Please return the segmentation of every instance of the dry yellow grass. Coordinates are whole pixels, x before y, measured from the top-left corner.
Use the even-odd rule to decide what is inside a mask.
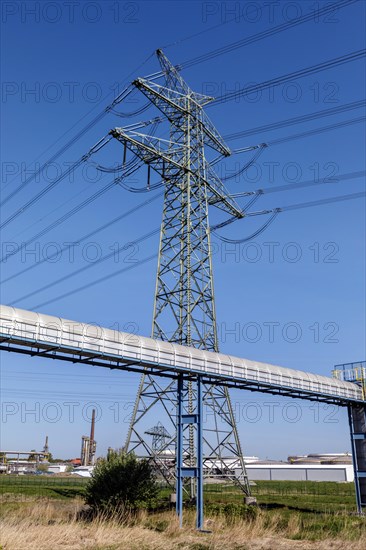
[[[292,540],[299,534],[301,527],[301,517],[294,514],[282,529],[279,515],[274,514],[269,517],[261,513],[251,521],[238,521],[229,527],[223,518],[207,519],[207,526],[212,532],[208,534],[195,532],[193,514],[186,513],[186,526],[184,530],[180,530],[174,513],[164,513],[150,517],[143,513],[134,524],[130,520],[124,522],[99,519],[89,522],[78,519],[83,503],[76,501],[71,504],[60,502],[23,502],[21,506],[9,507],[2,515],[0,538],[2,550],[125,550],[286,550],[365,550],[365,540],[351,541],[345,538],[316,541]]]

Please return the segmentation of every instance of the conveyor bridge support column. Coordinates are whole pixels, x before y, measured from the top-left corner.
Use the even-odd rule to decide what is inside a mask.
[[[351,436],[353,463],[355,476],[355,482],[357,506],[359,513],[366,509],[366,405],[356,405],[349,405],[348,410]]]

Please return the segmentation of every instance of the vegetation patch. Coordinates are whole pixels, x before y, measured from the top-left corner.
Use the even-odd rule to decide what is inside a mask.
[[[92,476],[85,489],[85,501],[94,513],[114,516],[150,507],[155,503],[159,490],[152,468],[147,460],[139,460],[131,453],[127,454],[119,450],[109,452],[107,458],[99,460],[94,469]]]
[[[205,511],[206,515],[211,516],[224,516],[227,520],[234,521],[241,519],[251,519],[257,516],[258,512],[258,508],[255,506],[249,506],[244,504],[234,503],[209,503],[205,505]]]
[[[133,491],[136,499],[121,497],[120,502],[123,513],[94,513],[90,506],[85,504],[85,489],[92,484],[94,477],[89,481],[82,478],[47,476],[11,476],[0,476],[1,498],[1,519],[0,542],[5,550],[50,550],[49,540],[53,541],[53,548],[61,547],[65,550],[161,550],[274,550],[364,550],[366,537],[366,517],[356,516],[353,488],[350,484],[324,483],[306,485],[301,482],[260,482],[254,487],[259,506],[246,506],[243,501],[243,495],[234,485],[214,484],[205,485],[205,529],[211,533],[197,533],[195,526],[195,510],[193,504],[184,508],[184,527],[181,531],[174,510],[170,510],[169,495],[172,489],[157,487],[155,480],[149,474],[148,479],[153,482],[154,491]],[[73,496],[80,490],[80,496]]]

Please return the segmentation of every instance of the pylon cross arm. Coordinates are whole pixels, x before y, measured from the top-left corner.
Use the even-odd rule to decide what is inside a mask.
[[[177,168],[180,170],[186,171],[185,167],[180,163],[170,157],[177,156],[182,156],[181,152],[184,147],[180,144],[176,147],[172,147],[164,151],[162,145],[164,140],[152,136],[142,135],[144,141],[140,141],[133,136],[128,134],[121,128],[116,128],[110,131],[110,134],[133,152],[137,156],[147,163],[151,164],[154,169],[161,175],[164,176],[164,168],[169,165]]]
[[[179,127],[181,122],[181,115],[190,116],[200,125],[204,133],[206,144],[225,156],[229,156],[231,152],[227,145],[206,114],[202,109],[202,105],[213,99],[205,96],[201,97],[194,93],[185,94],[142,78],[138,78],[133,83],[140,91],[164,113],[171,122]]]
[[[180,162],[174,159],[181,157],[185,146],[181,144],[164,149],[165,143],[172,143],[155,137],[142,134],[133,133],[133,135],[124,131],[123,128],[116,128],[110,131],[110,134],[128,148],[141,159],[146,163],[151,164],[152,168],[156,171],[163,177],[165,177],[165,171],[169,168],[174,167],[183,173],[190,173],[205,183],[208,193],[208,201],[215,206],[238,218],[242,218],[243,214],[241,210],[236,204],[234,200],[229,197],[222,182],[206,162],[206,170],[209,175],[208,179],[194,170],[187,168],[183,160]],[[137,134],[143,141],[136,139]]]

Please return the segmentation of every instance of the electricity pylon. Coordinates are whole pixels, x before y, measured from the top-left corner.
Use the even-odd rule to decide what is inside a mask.
[[[155,426],[145,431],[145,434],[152,436],[152,449],[154,453],[159,453],[161,449],[165,446],[165,442],[167,438],[171,438],[169,434],[163,425],[159,422]]]
[[[211,351],[219,352],[216,321],[209,222],[208,217],[209,205],[213,205],[230,215],[239,218],[243,217],[242,211],[227,193],[222,182],[206,159],[205,145],[225,156],[232,154],[202,108],[214,99],[192,91],[179,73],[159,49],[157,53],[165,82],[163,86],[154,81],[139,78],[132,83],[163,113],[170,123],[170,139],[164,139],[120,128],[111,131],[112,135],[125,146],[124,159],[128,149],[148,166],[160,175],[165,187],[153,318],[152,337],[158,339]],[[194,468],[199,466],[198,451],[203,457],[204,475],[225,477],[239,484],[245,494],[250,495],[249,485],[228,388],[205,383],[198,393],[198,383],[192,375],[179,382],[177,398],[177,380],[159,378],[146,373],[141,378],[125,446],[126,450],[135,452],[137,456],[150,457],[165,478],[172,483],[176,475],[175,468],[180,459],[190,478],[190,496],[195,497]],[[145,438],[147,417],[160,418],[164,414],[166,418],[163,423],[171,422],[173,435],[166,439],[157,453]],[[199,407],[197,400],[202,391],[205,417],[203,428],[203,450],[195,440],[199,429],[194,420]],[[177,439],[178,411],[183,412],[181,431]]]

